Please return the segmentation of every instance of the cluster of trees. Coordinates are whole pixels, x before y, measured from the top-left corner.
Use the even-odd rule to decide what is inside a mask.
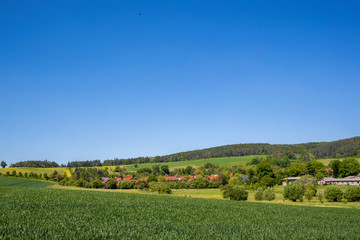
[[[100,160],[89,160],[85,161],[78,161],[68,162],[67,167],[97,167],[102,166],[102,164]]]
[[[291,184],[287,184],[287,185],[284,189],[284,198],[293,201],[303,201],[303,197],[309,201],[313,199],[313,197],[317,196],[320,202],[323,202],[323,198],[330,202],[336,202],[340,201],[344,199],[349,202],[360,201],[360,186],[347,186],[345,190],[343,191],[340,186],[334,185],[330,185],[325,188],[324,194],[318,193],[317,188],[317,181],[314,177],[310,176],[303,176],[298,180]]]
[[[333,171],[333,177],[341,177],[341,178],[349,176],[358,174],[360,171],[360,164],[356,159],[352,158],[348,158],[341,161],[337,159],[330,162],[329,167],[331,167]]]
[[[298,180],[291,184],[287,184],[285,188],[283,193],[284,199],[287,199],[295,202],[296,200],[303,201],[304,196],[308,201],[309,201],[313,199],[314,195],[315,197],[317,192],[316,186],[317,188],[317,180],[315,177],[308,175],[302,177]],[[320,195],[321,200],[322,199],[322,195]]]
[[[24,161],[15,163],[10,165],[10,167],[23,167],[40,168],[48,168],[59,167],[59,165],[55,162],[51,162],[46,160],[42,161],[43,160],[39,160],[33,161],[35,160],[31,160],[27,161]]]
[[[14,170],[10,173],[8,170],[5,174],[5,176],[8,176],[17,177],[30,179],[45,180],[49,180],[58,182],[64,179],[64,176],[60,174],[55,170],[51,175],[46,174],[48,173],[40,174],[35,173],[31,172],[29,173],[25,172],[25,173],[20,172],[22,171],[18,172],[15,170]]]
[[[100,160],[86,161],[80,161],[68,162],[67,167],[83,167],[106,166],[111,166],[135,164],[150,163],[161,163],[183,161],[199,159],[237,156],[258,155],[270,155],[280,161],[276,164],[282,167],[286,167],[290,164],[287,160],[297,159],[302,162],[310,162],[317,158],[326,158],[330,157],[335,158],[358,156],[360,155],[360,137],[356,137],[332,142],[307,143],[301,144],[273,144],[273,145],[264,143],[256,144],[238,144],[228,145],[198,150],[177,153],[168,155],[151,157],[143,157],[124,159],[119,159],[119,158],[104,160],[103,164]],[[13,166],[20,166],[16,164]]]

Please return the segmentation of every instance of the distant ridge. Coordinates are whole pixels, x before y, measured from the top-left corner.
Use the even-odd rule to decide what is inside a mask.
[[[273,144],[263,143],[237,144],[227,145],[203,149],[176,153],[167,155],[151,157],[143,157],[124,159],[118,159],[118,158],[106,160],[102,163],[100,160],[80,161],[69,162],[66,166],[71,167],[111,166],[147,163],[152,162],[158,163],[183,161],[201,159],[224,157],[246,156],[249,155],[272,155],[273,157],[280,158],[286,156],[293,159],[302,154],[312,154],[316,158],[327,158],[360,156],[360,136],[329,142],[313,142],[297,144]],[[26,166],[30,164],[35,167],[48,167],[49,162],[45,161],[27,161],[16,163],[11,165],[11,167],[19,167]],[[40,166],[34,166],[35,164]]]
[[[138,163],[155,162],[171,162],[210,158],[238,156],[257,155],[267,155],[265,154],[273,155],[277,157],[286,156],[294,156],[305,152],[313,154],[317,158],[322,158],[342,156],[344,157],[360,155],[360,137],[355,137],[351,138],[328,142],[315,142],[296,144],[273,144],[263,143],[241,144],[237,144],[227,145],[197,150],[176,153],[168,155],[152,157],[143,157],[127,159],[121,159],[105,160],[103,165],[122,165]]]

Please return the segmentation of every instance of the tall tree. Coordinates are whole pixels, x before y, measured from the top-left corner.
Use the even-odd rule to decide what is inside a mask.
[[[5,161],[2,161],[1,164],[2,168],[5,168],[7,165]]]

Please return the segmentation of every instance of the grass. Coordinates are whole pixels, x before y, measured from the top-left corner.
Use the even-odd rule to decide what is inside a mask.
[[[249,156],[232,157],[214,158],[202,159],[186,161],[173,162],[159,163],[150,163],[138,164],[138,167],[136,168],[134,164],[130,165],[125,165],[126,169],[130,171],[135,171],[140,168],[150,168],[154,165],[159,164],[168,165],[171,170],[175,168],[184,168],[187,166],[191,166],[196,168],[203,165],[207,163],[210,163],[225,167],[229,167],[234,166],[243,165],[248,162],[250,162],[253,158],[257,156],[261,158],[262,157],[266,157],[262,155],[251,155]]]
[[[324,159],[318,159],[317,161],[321,162],[322,163],[326,166],[328,166],[331,161],[334,160],[343,160],[344,158],[342,159],[328,158]],[[360,158],[355,158],[358,162],[359,161],[360,164]],[[353,157],[348,157],[351,158]]]
[[[15,178],[10,178],[4,182],[4,178],[0,178],[0,239],[65,239],[98,239],[291,239],[358,239],[360,232],[358,225],[360,218],[360,210],[352,209],[318,208],[247,202],[238,202],[210,199],[186,198],[114,192],[86,191],[47,188],[43,185],[37,187],[34,181],[27,187],[21,187],[24,183]],[[9,181],[18,181],[10,186]]]

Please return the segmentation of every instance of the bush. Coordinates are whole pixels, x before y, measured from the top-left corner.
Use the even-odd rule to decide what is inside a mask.
[[[293,201],[302,200],[304,193],[303,188],[297,184],[295,183],[291,184],[288,184],[284,189],[284,198]]]
[[[343,195],[346,200],[350,202],[356,201],[360,201],[360,186],[350,186],[345,189],[347,190],[345,190]]]
[[[146,182],[142,181],[139,181],[135,183],[134,188],[139,189],[144,189],[148,187],[148,184]]]
[[[75,186],[80,187],[85,187],[87,183],[88,182],[83,181],[85,180],[80,179],[76,181]]]
[[[256,201],[260,201],[263,200],[264,190],[263,188],[258,188],[255,192],[254,196]]]
[[[333,185],[335,186],[330,186],[326,187],[324,194],[325,198],[329,201],[334,201],[332,202],[340,201],[342,199],[343,193],[340,188],[341,187],[337,186]]]
[[[305,188],[310,185],[316,186],[317,184],[317,179],[315,177],[308,175],[304,175],[306,176],[302,176],[300,179],[296,180],[296,184],[297,184]]]
[[[263,195],[264,200],[271,201],[275,199],[275,193],[273,189],[269,188],[268,188],[264,190]]]
[[[197,189],[206,188],[209,186],[210,182],[207,178],[202,177],[198,177],[194,179],[189,182],[189,187],[193,189]]]
[[[230,198],[230,200],[242,201],[246,201],[248,197],[248,193],[245,187],[237,185],[233,186],[232,185],[228,185],[223,188],[223,197],[226,198]]]
[[[49,180],[50,177],[49,177],[47,173],[44,173],[44,178],[45,180]]]
[[[100,188],[104,187],[104,184],[100,181],[102,180],[98,179],[96,180],[91,182],[91,187],[94,188]]]
[[[311,185],[308,185],[304,194],[305,198],[309,201],[311,201],[315,195],[316,193],[315,187]]]
[[[149,185],[149,187],[152,192],[156,192],[160,194],[164,193],[167,194],[171,194],[172,192],[170,188],[170,187],[169,183],[161,182],[151,182]]]
[[[150,184],[148,183],[152,182],[157,182],[157,177],[154,175],[149,175],[149,176],[146,181],[146,183]]]
[[[263,177],[260,182],[260,185],[266,187],[271,187],[275,185],[276,183],[275,179],[271,177],[268,175],[267,175]]]
[[[110,189],[116,189],[117,187],[117,181],[114,179],[110,179],[110,180],[107,184],[107,188]]]
[[[123,181],[119,183],[119,188],[122,189],[132,189],[134,188],[135,182],[131,181]]]

